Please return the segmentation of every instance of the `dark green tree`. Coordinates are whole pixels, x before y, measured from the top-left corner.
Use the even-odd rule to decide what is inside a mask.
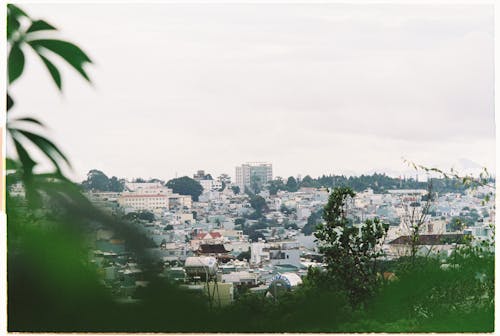
[[[261,177],[255,174],[253,174],[250,178],[250,186],[253,193],[257,194],[261,192],[262,186],[262,182]]]
[[[203,193],[203,188],[200,183],[193,179],[186,176],[178,178],[176,178],[168,181],[166,186],[172,189],[174,193],[177,193],[183,195],[191,195],[193,200],[194,201],[198,201],[199,197]]]
[[[90,170],[87,174],[87,178],[86,180],[82,182],[82,186],[85,190],[94,191],[108,191],[109,189],[110,181],[106,174],[99,170],[93,169],[94,170]]]
[[[125,180],[120,180],[115,176],[114,176],[109,179],[109,191],[116,192],[122,192],[124,189]]]
[[[298,184],[296,179],[292,176],[290,176],[287,180],[286,187],[289,192],[296,192],[298,189]]]
[[[269,191],[270,195],[276,195],[278,191],[282,190],[286,190],[286,187],[283,181],[280,177],[278,177],[274,180],[272,180],[268,182],[267,187]]]
[[[318,244],[327,266],[327,277],[342,288],[346,290],[353,303],[357,304],[368,298],[376,290],[377,280],[375,264],[378,257],[382,255],[380,248],[389,226],[380,222],[378,219],[368,220],[359,227],[354,226],[348,216],[348,209],[355,195],[354,191],[348,187],[340,187],[333,190],[323,212],[324,223],[319,224],[315,236],[318,240]]]
[[[238,186],[232,186],[231,188],[234,194],[239,194],[240,192],[240,187]]]
[[[317,211],[312,212],[310,216],[308,218],[306,225],[302,228],[301,232],[305,234],[304,235],[308,236],[315,232],[318,224],[321,221],[323,209],[320,209]]]
[[[315,182],[310,175],[307,175],[301,180],[300,185],[302,187],[313,187],[315,186]]]
[[[250,204],[251,206],[256,212],[261,213],[267,209],[267,207],[266,200],[262,197],[258,195],[254,195],[254,196],[250,198]]]
[[[251,257],[251,255],[250,250],[242,252],[237,256],[238,261],[239,259],[240,261],[245,260],[249,261]]]

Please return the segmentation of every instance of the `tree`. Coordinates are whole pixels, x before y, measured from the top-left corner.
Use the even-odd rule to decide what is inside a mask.
[[[312,234],[312,233],[316,231],[316,227],[320,220],[321,220],[322,216],[323,209],[320,209],[317,211],[312,212],[310,216],[308,218],[306,225],[303,227],[301,231],[304,235],[308,236]]]
[[[298,184],[296,179],[292,176],[290,176],[287,180],[286,187],[289,192],[296,192],[298,189]]]
[[[253,174],[250,179],[250,185],[253,193],[257,194],[260,193],[261,189],[262,183],[261,177],[255,174]]]
[[[94,170],[90,170],[87,174],[87,179],[81,183],[85,190],[93,191],[108,191],[109,187],[109,179],[103,172],[99,170],[93,169]]]
[[[249,261],[251,257],[251,255],[250,250],[242,252],[237,256],[237,259],[241,261],[245,260]]]
[[[270,195],[276,195],[278,191],[282,190],[286,190],[286,187],[282,179],[283,178],[278,177],[274,180],[272,180],[268,182],[267,187],[269,191]]]
[[[130,212],[125,215],[124,218],[130,220],[142,220],[150,222],[152,222],[155,220],[155,216],[152,212],[146,211],[141,211],[137,212]]]
[[[430,210],[435,200],[435,195],[433,192],[433,187],[432,182],[428,182],[427,193],[424,198],[425,202],[424,203],[418,202],[410,202],[410,204],[402,202],[403,206],[404,214],[401,218],[402,225],[404,228],[408,237],[408,241],[410,257],[410,261],[412,268],[415,264],[416,258],[420,245],[420,237],[424,224],[426,224],[430,215]],[[428,254],[432,251],[429,248]]]
[[[122,192],[124,189],[125,180],[120,180],[115,176],[113,176],[109,181],[109,191],[116,192]]]
[[[193,200],[194,201],[198,201],[199,197],[203,193],[203,188],[200,183],[193,179],[186,176],[178,178],[176,178],[168,181],[166,186],[172,189],[174,193],[177,193],[183,195],[191,195]]]
[[[323,217],[325,223],[319,224],[315,236],[318,240],[318,245],[327,265],[326,277],[346,290],[353,303],[360,303],[374,292],[377,282],[375,263],[377,258],[382,255],[381,245],[389,226],[380,222],[378,219],[368,220],[359,227],[354,226],[348,215],[349,206],[355,195],[354,191],[348,187],[334,188],[330,196],[327,204],[324,208]]]
[[[240,187],[238,186],[232,186],[231,188],[234,194],[239,194],[240,192]]]
[[[453,217],[450,221],[448,225],[448,230],[452,232],[458,231],[462,231],[465,225],[465,224],[461,217]]]
[[[283,203],[280,207],[280,212],[281,212],[286,215],[290,215],[295,212],[296,212],[296,209],[294,208],[289,208],[284,204]]]
[[[307,175],[301,180],[300,185],[302,187],[314,187],[315,182],[311,177],[310,175]]]
[[[243,225],[246,221],[246,219],[244,218],[236,218],[234,222],[236,226],[237,225]]]
[[[120,180],[114,176],[110,179],[103,172],[99,170],[94,169],[87,172],[87,179],[82,182],[82,186],[85,190],[90,191],[103,191],[122,192],[124,189],[125,180]]]
[[[254,195],[254,196],[250,198],[250,204],[251,206],[256,212],[261,213],[267,208],[266,200],[262,197],[258,195]]]

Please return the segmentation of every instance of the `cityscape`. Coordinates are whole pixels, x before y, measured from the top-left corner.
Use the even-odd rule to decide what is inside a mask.
[[[177,178],[166,182],[156,179],[146,180],[139,178],[132,181],[110,179],[102,172],[95,170],[89,172],[87,180],[82,183],[89,198],[97,205],[112,215],[133,220],[153,244],[149,251],[163,262],[161,273],[189,288],[208,293],[215,283],[218,287],[217,297],[212,299],[223,305],[229,304],[248,291],[274,297],[277,286],[284,286],[279,290],[292,290],[301,283],[310,267],[325,268],[314,234],[316,227],[322,220],[322,213],[334,185],[320,185],[309,176],[285,179],[273,176],[272,163],[243,163],[235,168],[234,183],[228,173],[215,177],[201,169],[190,177]],[[381,245],[383,253],[382,260],[392,260],[409,254],[411,227],[409,221],[409,210],[418,212],[421,217],[418,254],[425,255],[431,252],[449,256],[454,249],[464,245],[468,236],[475,241],[492,240],[495,215],[494,198],[491,187],[486,185],[467,188],[454,182],[444,186],[436,185],[439,191],[429,208],[424,207],[432,180],[420,183],[413,178],[390,178],[382,175],[391,182],[375,192],[372,188],[360,189],[353,200],[350,210],[354,226],[361,226],[366,220],[377,218],[390,225]],[[124,300],[134,300],[134,286],[141,285],[141,272],[135,263],[126,258],[130,252],[126,248],[127,243],[112,231],[98,228],[93,241],[94,262],[100,267],[106,284]],[[205,278],[203,266],[213,273],[211,278]],[[383,276],[390,279],[396,275],[386,271]],[[379,185],[376,173],[370,182]],[[420,188],[408,189],[402,185],[416,185]]]
[[[381,333],[490,333],[495,331],[496,132],[495,117],[494,6],[487,4],[357,4],[329,2],[227,3],[187,2],[6,4],[6,110],[1,130],[4,150],[1,211],[5,211],[6,231],[3,281],[7,311],[0,320],[0,330],[10,333]]]

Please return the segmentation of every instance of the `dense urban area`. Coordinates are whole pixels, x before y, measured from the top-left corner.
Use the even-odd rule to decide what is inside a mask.
[[[379,260],[388,264],[392,261],[412,254],[412,226],[419,225],[419,236],[415,254],[419,256],[439,255],[450,256],[453,250],[471,241],[487,241],[492,239],[495,213],[491,190],[488,186],[468,187],[456,179],[435,178],[419,181],[418,176],[393,178],[383,174],[355,177],[335,176],[274,178],[271,163],[246,163],[236,168],[234,181],[227,173],[214,178],[210,173],[200,170],[190,177],[175,178],[167,182],[155,178],[149,179],[137,178],[131,181],[109,176],[98,170],[91,170],[81,185],[89,199],[96,205],[116,218],[132,223],[150,241],[146,252],[161,262],[158,270],[162,276],[191,291],[202,293],[210,306],[226,306],[248,295],[260,296],[275,300],[303,285],[303,280],[312,269],[325,270],[327,265],[315,234],[318,224],[324,222],[323,212],[332,191],[337,187],[349,187],[357,193],[348,203],[350,225],[358,230],[369,221],[379,221],[388,225],[380,242]],[[108,228],[97,226],[90,236],[92,251],[90,261],[98,267],[103,282],[121,302],[135,302],[137,289],[148,285],[133,250],[127,247],[127,240]],[[394,270],[387,268],[379,270],[377,275],[385,281],[394,281],[397,277]],[[430,200],[429,193],[436,194],[435,198]],[[441,268],[450,266],[443,263]]]

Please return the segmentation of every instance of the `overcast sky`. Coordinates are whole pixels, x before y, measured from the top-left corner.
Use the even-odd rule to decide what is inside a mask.
[[[234,166],[249,161],[270,161],[277,176],[384,172],[392,174],[408,170],[401,157],[426,165],[444,168],[471,168],[478,165],[495,169],[494,63],[493,6],[422,5],[258,4],[254,5],[232,4],[127,4],[113,5],[23,4],[23,8],[34,18],[43,18],[61,29],[61,36],[79,44],[95,62],[89,69],[94,85],[89,85],[62,63],[64,94],[59,94],[40,61],[29,53],[24,75],[11,89],[17,104],[11,115],[37,116],[50,127],[49,134],[69,156],[74,165],[74,178],[81,180],[92,167],[120,177],[158,177],[167,180],[175,176],[191,175],[200,168],[213,174],[228,173],[234,177]]]

